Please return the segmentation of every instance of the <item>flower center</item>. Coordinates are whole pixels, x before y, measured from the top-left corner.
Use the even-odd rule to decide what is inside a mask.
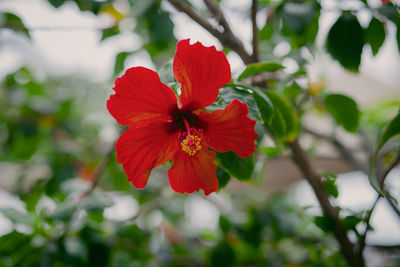
[[[202,146],[200,145],[201,141],[201,138],[195,135],[191,134],[187,134],[185,138],[182,140],[180,144],[181,144],[182,150],[191,156],[195,155],[197,152],[198,151],[202,149]]]
[[[184,133],[181,140],[182,140],[180,144],[181,144],[182,150],[191,156],[195,155],[198,151],[202,149],[201,143],[201,139],[199,136],[195,135],[195,130],[190,128],[190,126],[187,120],[183,119],[187,132]]]

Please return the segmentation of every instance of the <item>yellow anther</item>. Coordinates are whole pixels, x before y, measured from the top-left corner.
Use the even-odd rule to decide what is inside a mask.
[[[184,140],[181,141],[182,150],[187,153],[191,156],[195,155],[197,152],[198,151],[202,149],[202,146],[200,145],[201,141],[201,138],[197,136],[193,135],[187,135]]]

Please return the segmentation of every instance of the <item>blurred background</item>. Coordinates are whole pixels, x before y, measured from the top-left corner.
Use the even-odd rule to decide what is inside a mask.
[[[165,165],[153,170],[146,189],[138,190],[126,181],[126,175],[115,159],[114,144],[123,130],[107,112],[105,103],[112,92],[114,79],[130,67],[143,66],[158,71],[163,82],[174,85],[171,65],[177,40],[189,38],[224,50],[230,63],[234,80],[245,70],[245,65],[236,53],[223,47],[217,39],[166,0],[0,0],[0,266],[347,266],[332,236],[316,219],[321,213],[317,200],[286,152],[275,149],[267,135],[260,141],[250,176],[245,179],[233,179],[222,168],[218,178],[226,187],[207,197],[200,193],[182,195],[172,191],[168,184]],[[305,91],[315,88],[319,92],[342,93],[354,98],[362,112],[361,121],[367,141],[375,142],[379,128],[395,116],[400,104],[400,86],[399,21],[390,18],[398,16],[397,1],[349,0],[294,1],[260,0],[256,11],[262,60],[278,62],[285,66],[274,83],[278,88],[289,77],[296,77],[296,90]],[[373,205],[376,195],[365,173],[340,155],[328,138],[315,138],[319,135],[336,137],[362,162],[368,162],[368,154],[361,149],[363,138],[332,126],[332,120],[317,103],[309,103],[301,123],[306,129],[301,139],[317,169],[334,173],[336,196],[333,200],[349,217],[352,240],[356,240],[363,214]],[[386,201],[379,201],[371,219],[372,232],[367,236],[367,249],[364,253],[368,266],[399,266],[400,262],[400,220]],[[371,21],[378,17],[383,26],[373,30],[360,54],[361,64],[351,71],[326,48],[328,33],[340,15],[352,11],[364,29],[370,29]],[[245,49],[251,51],[252,36],[249,0],[217,1],[235,35],[243,42]],[[386,184],[395,198],[400,196],[400,168],[394,168],[387,177]],[[207,19],[207,8],[202,0],[183,1]],[[222,89],[222,96],[229,100],[228,89]],[[301,6],[293,11],[292,2]],[[265,133],[256,128],[263,138]]]

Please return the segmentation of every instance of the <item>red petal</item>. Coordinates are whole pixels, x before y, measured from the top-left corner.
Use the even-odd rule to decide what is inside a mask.
[[[168,172],[169,180],[172,189],[177,192],[182,193],[192,193],[201,189],[204,190],[205,195],[207,195],[218,190],[218,180],[216,176],[217,165],[214,162],[214,160],[216,153],[208,149],[206,143],[202,141],[202,149],[198,151],[192,156],[180,149],[177,150],[173,157],[173,163]]]
[[[128,129],[120,137],[116,144],[117,162],[123,164],[123,168],[129,179],[136,188],[144,188],[147,183],[148,178],[152,169],[171,159],[179,144],[180,132],[171,132],[171,126],[169,123],[157,122],[155,123],[151,123],[141,127]]]
[[[210,47],[205,47],[200,43],[198,42],[192,45],[189,44],[189,39],[177,42],[177,50],[174,58],[173,67],[174,75],[177,81],[182,85],[179,100],[182,105],[182,109],[190,111],[205,107],[213,103],[217,99],[219,88],[231,81],[231,74],[230,67],[225,55],[222,51],[217,51],[214,46]]]
[[[142,125],[154,120],[167,121],[172,119],[169,111],[177,108],[177,102],[174,92],[166,85],[161,83],[157,73],[149,69],[141,67],[135,67],[127,70],[125,74],[116,80],[114,89],[116,93],[110,97],[107,103],[107,107],[112,116],[116,119],[119,124],[134,127]]]
[[[204,121],[207,125],[205,131],[205,135],[209,138],[208,143],[210,147],[219,152],[235,151],[240,157],[249,157],[255,150],[255,146],[254,139],[258,136],[254,129],[256,121],[252,120],[247,117],[248,111],[247,104],[243,103],[236,99],[234,99],[230,104],[226,106],[224,110],[218,110],[211,112],[202,110],[196,112],[200,119]]]

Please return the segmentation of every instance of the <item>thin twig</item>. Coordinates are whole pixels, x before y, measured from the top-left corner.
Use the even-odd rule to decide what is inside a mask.
[[[399,164],[400,160],[400,151],[399,151],[389,165],[382,173],[382,174],[378,179],[381,188],[384,188],[384,184],[386,179],[388,175],[392,170],[394,168]],[[400,219],[400,210],[398,206],[396,204],[394,199],[393,198],[387,190],[383,189],[388,193],[384,194],[386,195],[386,200],[389,204],[393,210],[397,215]]]
[[[222,32],[214,27],[210,22],[203,17],[199,15],[187,4],[181,0],[167,0],[175,9],[184,13],[210,33],[214,36],[220,41],[222,45],[231,49],[239,55],[245,64],[248,64],[252,62],[252,58],[247,52],[244,47],[242,43],[232,32],[222,13],[217,6],[215,9],[215,4],[208,1],[211,8],[216,14],[214,15],[224,29],[224,31]]]
[[[222,44],[230,48],[237,53],[241,57],[245,64],[248,64],[254,62],[254,60],[247,52],[244,47],[242,42],[234,35],[229,24],[225,18],[224,14],[216,3],[212,0],[203,0],[207,7],[210,12],[218,22],[224,29],[222,37],[220,40]]]
[[[363,221],[364,221],[366,225],[365,228],[364,233],[360,236],[359,243],[359,249],[360,257],[364,256],[362,254],[364,249],[366,245],[366,241],[367,235],[369,231],[371,228],[370,220],[373,212],[375,209],[378,202],[381,197],[382,196],[378,194],[378,195],[375,201],[369,211],[368,211],[366,216]]]
[[[354,168],[361,171],[365,173],[368,173],[367,168],[364,164],[362,164],[344,144],[338,139],[334,136],[330,136],[322,134],[308,128],[304,127],[303,128],[304,132],[308,133],[320,139],[323,139],[328,141],[332,143],[340,153],[344,159],[348,161]]]
[[[367,235],[371,227],[370,222],[371,217],[374,210],[379,200],[382,196],[379,193],[375,201],[370,209],[367,213],[367,215],[364,220],[366,227],[364,232],[361,236],[359,242],[360,252],[361,254],[366,245],[366,241]],[[383,187],[386,179],[391,170],[396,167],[397,163],[398,165],[400,161],[400,152],[399,152],[389,165],[383,172],[382,175],[379,180],[380,186]],[[400,219],[400,212],[398,208],[388,193],[388,197],[386,199],[392,208],[399,217]]]
[[[159,197],[154,199],[150,201],[140,205],[140,209],[139,210],[133,217],[129,219],[129,222],[133,223],[136,219],[143,215],[148,213],[150,211],[154,210],[163,206],[167,204],[168,202],[166,198],[162,196]]]
[[[97,166],[93,173],[92,178],[92,183],[90,187],[90,188],[85,191],[75,200],[72,213],[72,218],[76,216],[77,212],[79,209],[79,203],[94,190],[98,183],[99,179],[105,170],[110,160],[112,154],[115,148],[115,146],[116,140],[110,147],[106,154],[103,157],[101,161]],[[69,232],[72,225],[73,220],[74,219],[70,219],[66,225],[65,225],[63,230],[59,233],[61,237]]]
[[[398,218],[400,218],[400,211],[393,198],[393,197],[390,196],[390,194],[386,194],[389,195],[386,198],[387,201],[392,208],[395,213],[397,214]]]
[[[305,92],[305,93],[301,95],[301,96],[297,102],[297,109],[300,110],[306,103],[310,98],[311,96],[309,92]]]
[[[213,27],[205,18],[197,14],[189,5],[182,1],[178,0],[168,0],[169,3],[177,10],[184,13],[210,33],[214,36],[219,39],[222,38],[222,33],[218,30]]]
[[[378,202],[382,196],[379,193],[375,201],[370,209],[367,213],[367,215],[364,220],[365,224],[366,224],[364,232],[360,237],[359,242],[359,249],[360,257],[362,257],[362,254],[364,249],[366,245],[366,240],[368,233],[371,228],[370,219],[371,221],[372,214],[375,209]],[[386,199],[392,208],[399,217],[400,219],[400,212],[398,208],[391,197],[389,195]]]
[[[361,139],[361,146],[364,150],[366,154],[367,154],[369,159],[372,159],[373,154],[373,150],[370,144],[369,138],[364,130],[361,129],[357,132]]]
[[[222,12],[217,4],[212,0],[203,0],[208,9],[217,21],[224,29],[225,32],[232,33],[230,26],[225,18],[224,14]]]
[[[368,247],[370,247],[379,250],[377,249],[387,251],[393,251],[393,249],[397,253],[399,249],[400,249],[400,245],[393,244],[393,245],[374,244],[369,244]],[[397,256],[395,257],[398,258]],[[395,254],[397,255],[399,254]]]
[[[92,182],[90,188],[84,192],[83,192],[79,198],[78,202],[80,201],[88,195],[94,190],[98,183],[99,179],[105,170],[110,160],[115,148],[116,142],[116,140],[110,147],[106,154],[103,157],[101,161],[96,167],[96,168],[93,173],[91,178]]]
[[[251,11],[251,15],[253,39],[252,40],[253,54],[252,56],[254,61],[256,62],[260,61],[259,52],[258,32],[257,23],[257,12],[258,6],[257,8],[258,2],[258,0],[253,0],[252,2]]]
[[[329,197],[324,188],[322,182],[320,178],[314,170],[305,152],[296,138],[296,140],[289,144],[293,154],[293,158],[298,167],[311,186],[321,206],[324,215],[328,217],[335,222],[333,231],[336,238],[340,245],[340,249],[347,261],[351,266],[365,266],[363,259],[359,257],[356,251],[354,245],[350,241],[347,235],[345,227],[339,217],[339,212],[337,208],[332,206],[329,201]]]
[[[250,84],[253,86],[259,87],[262,90],[266,90],[270,89],[270,86],[268,85],[268,81],[280,79],[278,78],[281,76],[281,72],[279,71],[271,73],[265,72],[254,75],[243,79],[243,80],[240,81],[245,84]]]

